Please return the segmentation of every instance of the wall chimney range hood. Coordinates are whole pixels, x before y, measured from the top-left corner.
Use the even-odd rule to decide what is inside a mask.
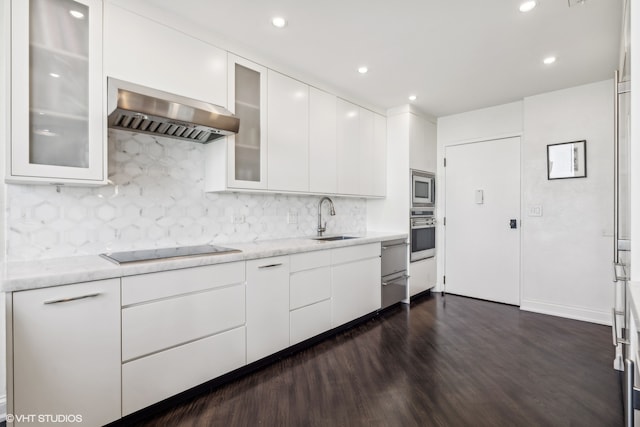
[[[237,133],[239,128],[239,119],[223,107],[135,84],[108,77],[108,127],[138,133],[146,133],[164,137],[191,141],[205,144],[224,136]]]

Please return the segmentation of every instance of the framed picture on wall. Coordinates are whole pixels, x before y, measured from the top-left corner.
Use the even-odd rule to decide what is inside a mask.
[[[582,178],[587,176],[586,161],[586,140],[576,141],[547,145],[547,171],[549,180],[557,179]]]

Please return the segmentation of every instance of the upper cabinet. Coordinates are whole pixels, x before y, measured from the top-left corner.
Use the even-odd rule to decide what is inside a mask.
[[[268,190],[274,190],[309,192],[309,86],[301,82],[271,70],[268,70],[268,126],[267,156],[268,172]]]
[[[194,99],[227,107],[227,53],[223,50],[174,29],[105,2],[104,47],[105,75],[111,77]]]
[[[309,190],[313,193],[337,194],[337,142],[336,138],[337,108],[337,96],[311,87],[309,95]]]
[[[11,127],[10,153],[8,157],[7,182],[22,182],[85,185],[100,185],[106,183],[106,150],[103,108],[104,90],[102,75],[102,2],[98,0],[15,0],[11,4]]]
[[[435,172],[437,168],[436,155],[437,136],[436,125],[430,121],[420,116],[413,114],[409,114],[409,154],[410,168],[430,172]]]
[[[385,117],[346,101],[339,99],[337,103],[337,185],[338,193],[366,197],[384,197],[386,193],[386,121]]]
[[[232,54],[228,54],[228,108],[241,121],[238,134],[216,140],[206,146],[205,191],[234,191],[241,190],[258,191],[267,190],[267,68]]]

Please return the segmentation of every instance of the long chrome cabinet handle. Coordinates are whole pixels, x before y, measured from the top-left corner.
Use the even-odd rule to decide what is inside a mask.
[[[274,264],[265,265],[261,266],[258,266],[259,269],[270,268],[278,267],[283,265],[283,263],[276,263]]]
[[[92,293],[94,294],[90,294],[74,297],[64,298],[53,300],[45,301],[44,303],[45,305],[63,303],[79,300],[84,299],[97,297],[98,296],[102,294],[100,293]]]
[[[382,246],[381,249],[384,250],[385,250],[397,247],[403,246],[407,246],[410,244],[408,243],[399,243],[401,244],[397,244],[386,246]]]
[[[395,280],[388,282],[381,282],[382,286],[386,286],[395,282]],[[410,278],[410,276],[408,275],[402,275],[404,276],[397,278],[400,279],[400,278],[405,280]]]

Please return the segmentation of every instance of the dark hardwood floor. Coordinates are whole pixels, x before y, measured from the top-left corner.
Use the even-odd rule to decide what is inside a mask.
[[[599,426],[623,426],[623,416],[618,375],[612,368],[613,354],[609,327],[520,311],[517,307],[449,295],[443,299],[439,294],[425,297],[413,303],[410,310],[401,306],[249,375],[172,408],[138,424],[145,426]]]

